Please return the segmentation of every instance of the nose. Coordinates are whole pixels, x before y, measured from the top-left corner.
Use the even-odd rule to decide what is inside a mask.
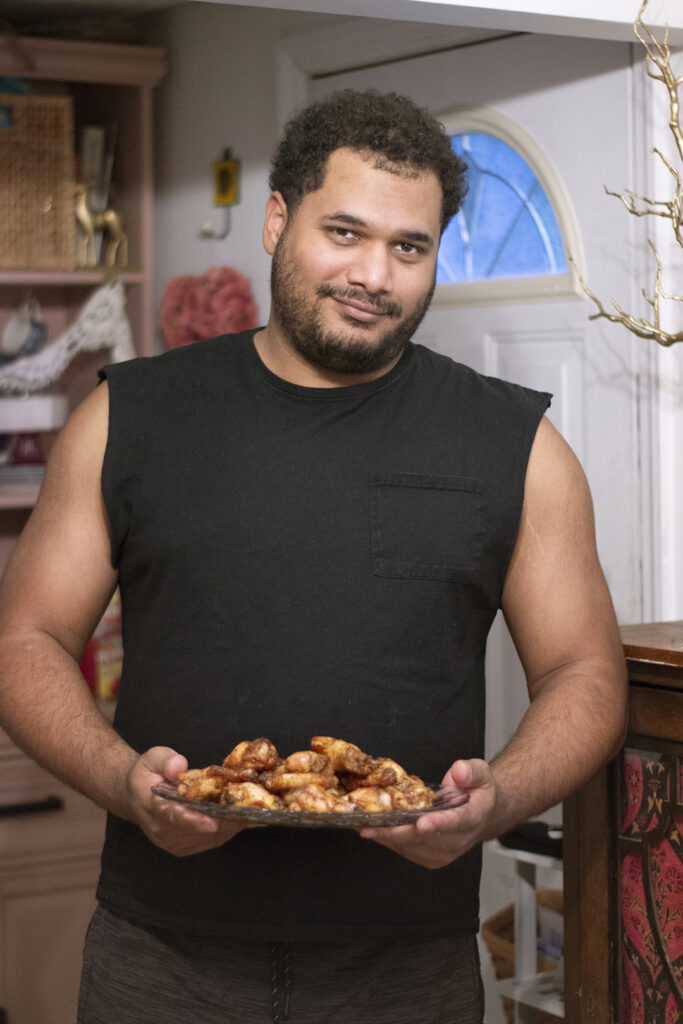
[[[391,257],[382,243],[360,245],[353,249],[353,258],[347,271],[347,280],[350,286],[362,287],[369,294],[391,293],[392,277]]]

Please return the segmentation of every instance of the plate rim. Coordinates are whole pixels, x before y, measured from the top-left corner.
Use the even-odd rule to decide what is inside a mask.
[[[212,802],[192,801],[178,794],[174,783],[166,781],[150,787],[153,793],[163,799],[169,800],[209,817],[226,820],[242,820],[280,827],[392,827],[403,824],[411,824],[424,814],[455,809],[465,805],[469,800],[469,793],[459,793],[452,787],[430,787],[437,796],[444,793],[452,795],[446,806],[438,805],[425,808],[396,808],[386,811],[375,812],[362,810],[338,811],[294,811],[283,808],[264,808],[234,804],[223,805]]]

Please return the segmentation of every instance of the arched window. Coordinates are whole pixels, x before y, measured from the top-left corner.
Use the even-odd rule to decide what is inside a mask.
[[[469,191],[462,207],[442,236],[437,265],[437,305],[473,301],[507,301],[549,298],[566,298],[580,294],[575,272],[567,260],[567,251],[578,261],[579,247],[571,216],[559,182],[547,159],[529,137],[510,121],[491,110],[468,110],[441,117],[453,141],[453,148],[467,162]]]

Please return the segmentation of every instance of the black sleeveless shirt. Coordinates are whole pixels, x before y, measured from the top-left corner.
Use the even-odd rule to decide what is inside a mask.
[[[114,726],[136,751],[164,744],[184,754],[193,768],[220,762],[238,741],[267,735],[283,755],[308,747],[313,734],[341,736],[375,756],[388,756],[431,783],[439,783],[454,759],[484,756],[484,653],[518,528],[529,450],[550,396],[482,376],[423,347],[410,345],[394,368],[375,381],[339,388],[305,388],[280,380],[263,365],[248,332],[105,368],[110,394],[110,431],[101,480],[123,603],[124,666]],[[107,908],[137,922],[192,931],[277,940],[435,935],[477,930],[480,849],[435,872],[422,868],[349,830],[275,828],[245,830],[216,851],[177,859],[154,846],[136,826],[109,815],[98,897]]]

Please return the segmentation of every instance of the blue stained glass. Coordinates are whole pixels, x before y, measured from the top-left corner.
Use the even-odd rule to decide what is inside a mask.
[[[465,133],[452,136],[453,149],[467,162],[469,191],[462,208],[450,223],[441,240],[437,264],[437,283],[448,283],[566,273],[567,265],[560,229],[550,202],[534,171],[519,153],[497,137],[484,133]]]

